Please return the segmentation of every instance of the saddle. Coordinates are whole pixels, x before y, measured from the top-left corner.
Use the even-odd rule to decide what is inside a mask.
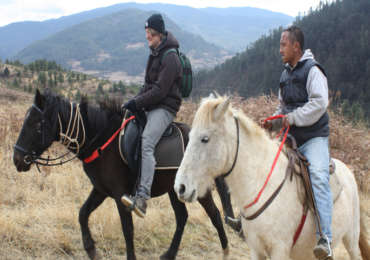
[[[155,170],[174,170],[178,169],[184,154],[185,149],[184,138],[180,128],[181,123],[173,122],[169,126],[165,131],[157,145],[154,154],[156,162]],[[132,172],[138,172],[141,153],[141,136],[143,127],[139,120],[135,118],[127,123],[126,127],[121,132],[119,136],[119,149],[122,160],[126,163]],[[122,120],[126,120],[129,116],[125,116]]]
[[[313,197],[310,178],[309,176],[308,167],[309,163],[306,157],[299,152],[296,145],[294,137],[289,135],[286,144],[286,152],[289,159],[289,163],[288,170],[289,168],[292,181],[293,173],[301,178],[297,178],[297,186],[298,196],[301,203],[303,205],[313,212],[314,212]],[[329,182],[331,189],[333,201],[333,205],[337,201],[343,189],[343,185],[338,177],[337,173],[335,170],[335,163],[331,158],[330,160],[329,168],[330,172],[330,180]]]

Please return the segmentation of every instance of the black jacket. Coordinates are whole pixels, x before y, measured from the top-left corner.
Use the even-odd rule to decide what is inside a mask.
[[[145,83],[139,93],[135,98],[137,108],[149,111],[160,107],[166,109],[175,115],[178,111],[181,105],[181,101],[182,101],[179,87],[182,74],[182,67],[178,56],[175,52],[171,52],[162,58],[165,51],[172,48],[179,48],[179,44],[175,37],[170,32],[166,32],[166,34],[160,45],[154,50],[152,50],[147,63],[145,77]]]

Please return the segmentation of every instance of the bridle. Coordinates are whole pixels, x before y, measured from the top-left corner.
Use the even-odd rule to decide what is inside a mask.
[[[239,123],[237,117],[234,116],[234,120],[236,125],[237,139],[237,144],[236,151],[233,163],[230,169],[230,170],[220,176],[224,178],[225,178],[230,175],[234,168],[236,164],[238,156],[239,148],[239,142],[240,144],[239,138],[240,140],[239,134],[240,136],[239,131]]]
[[[59,112],[58,111],[59,131],[59,142],[66,147],[69,151],[58,157],[54,158],[49,158],[51,157],[44,158],[36,154],[38,153],[34,150],[29,151],[17,144],[14,147],[14,149],[18,150],[25,154],[24,159],[24,163],[29,164],[35,163],[39,171],[39,165],[46,166],[55,166],[64,164],[74,159],[79,156],[80,150],[83,146],[85,144],[86,134],[82,116],[80,110],[79,103],[75,106],[76,108],[74,113],[73,104],[74,103],[70,103],[71,109],[69,121],[68,125],[66,129],[65,133],[63,133],[63,127],[61,119]],[[34,103],[31,108],[41,114],[41,123],[42,145],[45,145],[46,133],[45,128],[46,120],[45,115],[45,111],[43,111],[38,107]],[[75,154],[73,157],[63,161],[61,160],[68,155],[73,150]],[[80,143],[78,139],[80,132],[80,127],[82,130],[82,140]],[[59,162],[55,162],[59,160]]]

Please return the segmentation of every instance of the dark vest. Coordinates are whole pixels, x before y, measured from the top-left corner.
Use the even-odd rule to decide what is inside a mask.
[[[282,112],[283,114],[287,114],[295,109],[304,105],[308,102],[308,95],[306,85],[309,72],[313,66],[317,66],[324,74],[326,76],[324,69],[314,59],[307,59],[309,60],[300,61],[294,69],[292,70],[288,67],[283,71],[280,79],[280,91],[282,99],[285,105]],[[289,133],[295,137],[298,147],[310,139],[316,137],[324,137],[329,136],[329,117],[326,111],[319,120],[311,126],[303,127],[292,126]]]

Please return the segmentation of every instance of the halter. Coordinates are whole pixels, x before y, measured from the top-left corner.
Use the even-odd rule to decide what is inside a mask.
[[[65,133],[63,133],[63,128],[59,112],[58,111],[59,129],[60,143],[65,146],[69,151],[62,155],[56,158],[49,158],[49,156],[46,158],[36,155],[36,153],[33,149],[31,152],[16,144],[14,148],[24,153],[24,162],[27,164],[35,163],[39,171],[39,165],[46,166],[55,166],[64,164],[74,159],[79,155],[80,149],[84,144],[86,137],[85,128],[83,123],[83,119],[81,114],[79,104],[77,104],[76,109],[75,115],[73,115],[73,103],[70,103],[71,107],[71,111],[68,126]],[[45,113],[33,103],[32,107],[41,114],[42,120],[41,119],[42,127],[42,144],[46,143],[45,142],[45,131],[44,127],[45,123]],[[68,155],[71,151],[69,150],[75,150],[75,156],[65,161],[61,161],[56,163],[50,163],[61,159]],[[78,139],[80,128],[81,124],[83,136],[80,144]],[[76,135],[73,137],[73,133]],[[73,143],[76,146],[72,146]]]
[[[225,178],[230,175],[234,168],[235,167],[238,156],[239,146],[239,125],[237,117],[234,116],[235,124],[236,124],[237,138],[237,144],[236,151],[233,163],[229,171],[221,175],[221,177]]]

